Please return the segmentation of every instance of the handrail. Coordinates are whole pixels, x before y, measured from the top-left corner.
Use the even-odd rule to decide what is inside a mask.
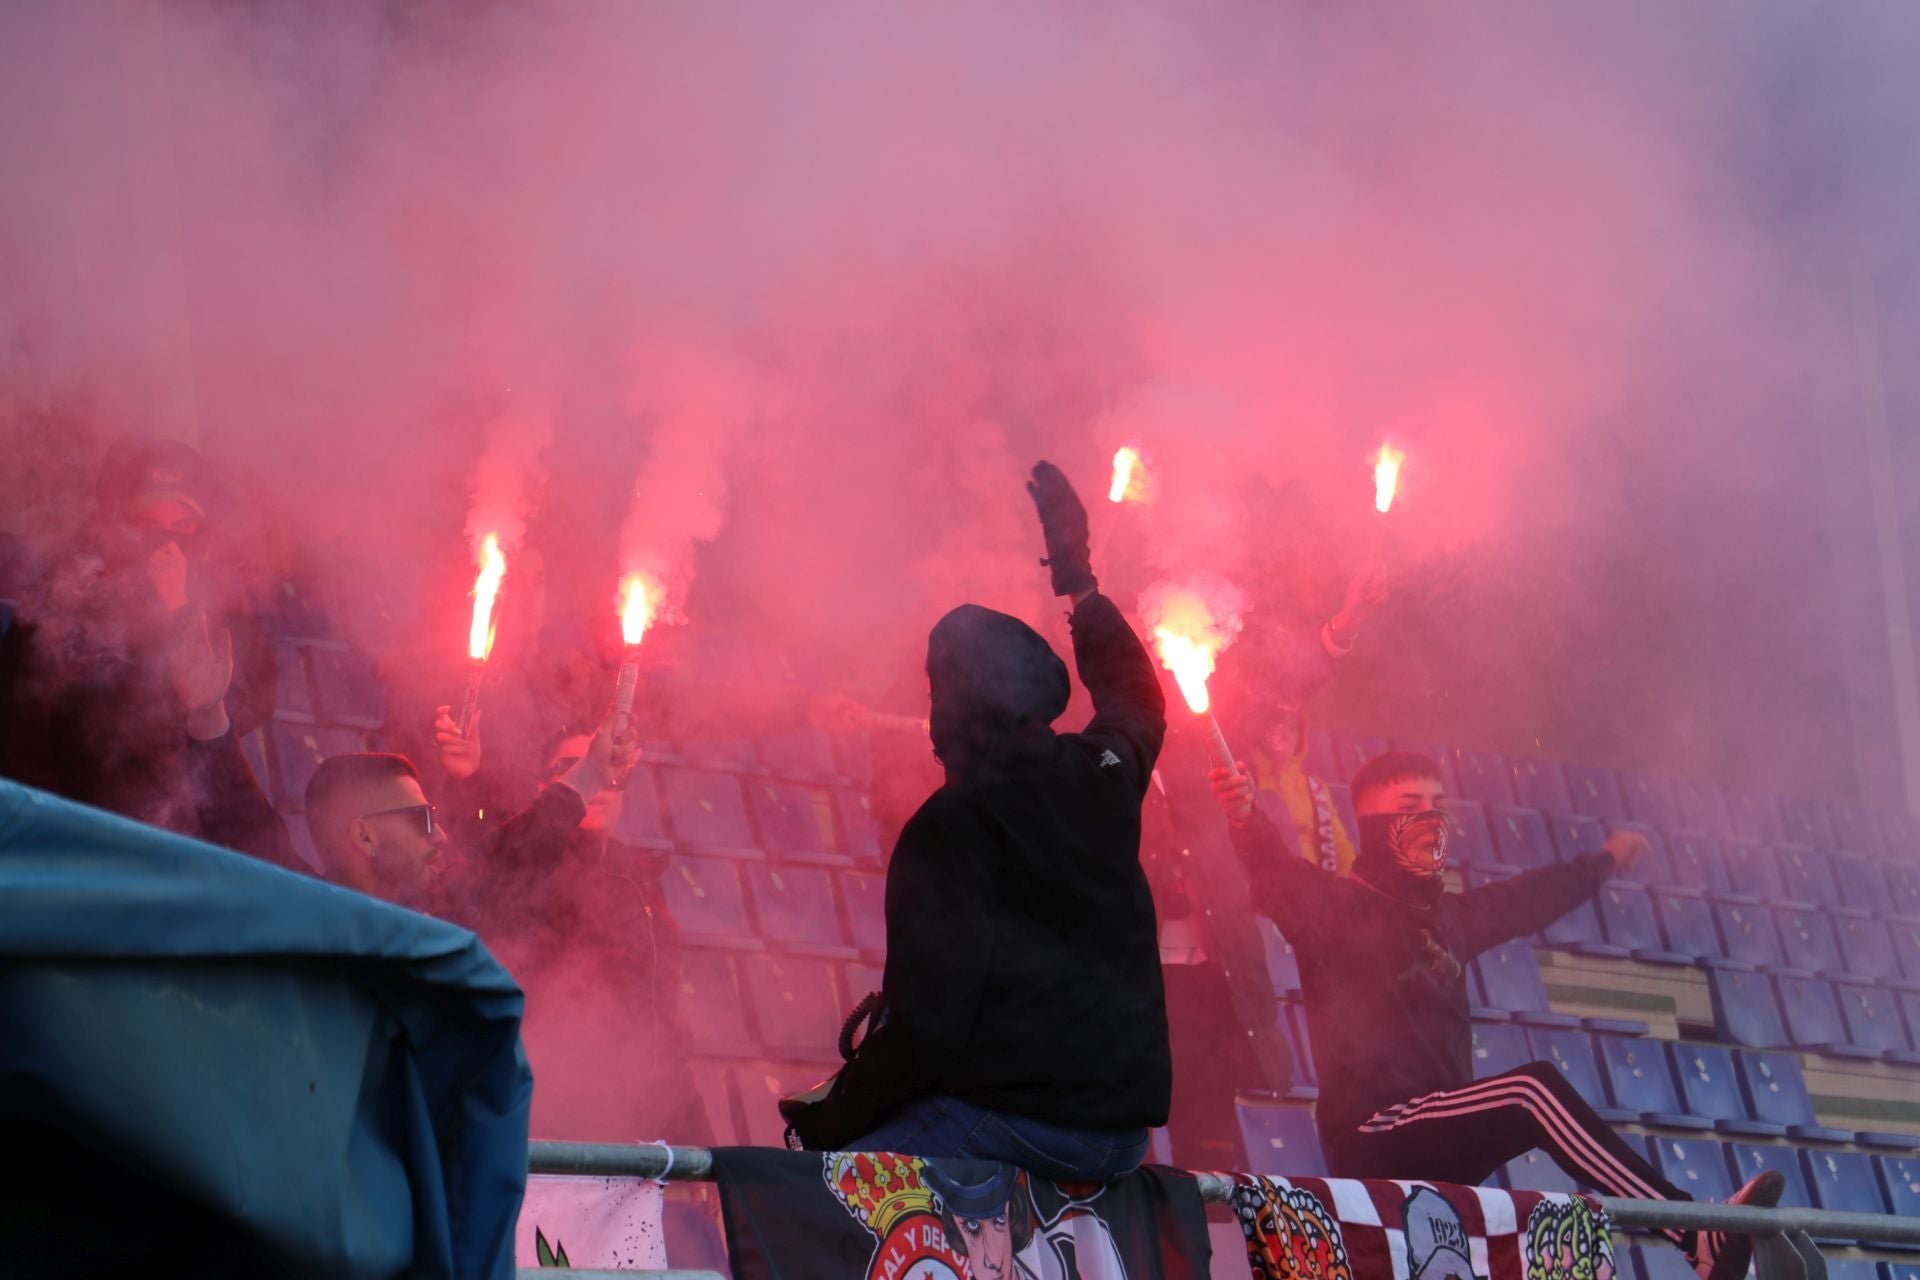
[[[1766,1235],[1800,1232],[1817,1237],[1871,1243],[1920,1245],[1920,1218],[1797,1208],[1765,1208],[1698,1202],[1601,1198],[1615,1227],[1632,1230],[1699,1229],[1739,1234]],[[530,1143],[529,1172],[539,1174],[619,1176],[698,1181],[712,1180],[712,1152],[705,1148],[539,1141]],[[1229,1200],[1233,1180],[1218,1173],[1196,1173],[1201,1198],[1217,1203]]]

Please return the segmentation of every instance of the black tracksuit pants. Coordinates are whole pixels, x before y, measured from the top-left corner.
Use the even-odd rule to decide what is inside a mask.
[[[1426,1095],[1384,1109],[1351,1131],[1322,1134],[1330,1169],[1336,1177],[1414,1179],[1475,1186],[1512,1159],[1534,1149],[1545,1151],[1571,1178],[1606,1195],[1622,1198],[1684,1200],[1693,1198],[1662,1177],[1615,1133],[1551,1063],[1542,1061],[1458,1088]],[[1667,1232],[1674,1244],[1690,1248],[1692,1233]]]

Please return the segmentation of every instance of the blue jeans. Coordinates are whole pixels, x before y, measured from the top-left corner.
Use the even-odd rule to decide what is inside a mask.
[[[872,1132],[846,1146],[847,1150],[892,1152],[927,1157],[969,1157],[1010,1163],[1051,1181],[1106,1183],[1138,1168],[1148,1149],[1149,1135],[1145,1128],[1122,1130],[1083,1130],[1064,1128],[1028,1118],[985,1110],[949,1096],[934,1096],[915,1101]]]

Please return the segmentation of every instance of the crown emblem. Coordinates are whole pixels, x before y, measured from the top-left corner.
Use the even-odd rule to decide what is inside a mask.
[[[922,1179],[923,1161],[917,1157],[888,1153],[834,1153],[829,1159],[826,1181],[857,1219],[882,1241],[902,1218],[915,1213],[932,1213],[933,1194]]]

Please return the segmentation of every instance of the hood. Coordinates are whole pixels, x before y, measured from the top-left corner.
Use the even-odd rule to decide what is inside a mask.
[[[936,753],[951,770],[964,764],[1010,762],[1035,735],[1042,734],[1065,710],[1072,690],[1066,666],[1043,637],[1020,619],[970,603],[956,608],[943,617],[930,634],[927,665],[931,697],[930,729]]]

